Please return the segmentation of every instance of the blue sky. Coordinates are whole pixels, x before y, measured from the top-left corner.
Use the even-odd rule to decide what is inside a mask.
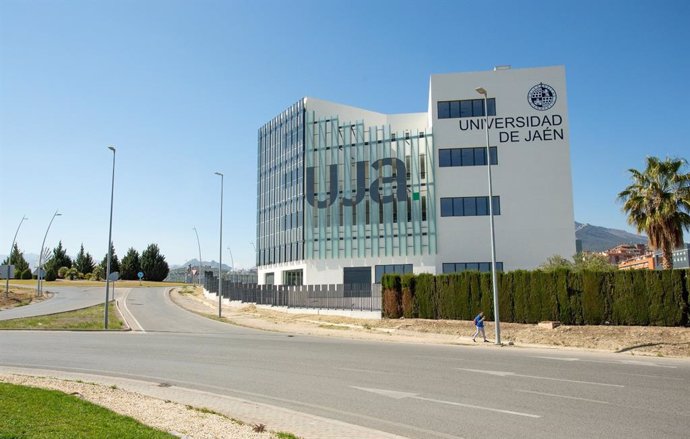
[[[170,263],[179,264],[198,255],[193,226],[198,228],[204,260],[218,259],[220,181],[214,171],[225,173],[223,260],[230,263],[229,245],[237,267],[249,268],[254,264],[256,185],[256,143],[258,127],[302,96],[312,96],[387,113],[426,112],[429,74],[484,70],[506,63],[518,67],[566,65],[575,214],[576,221],[629,229],[615,197],[628,183],[627,168],[641,168],[647,155],[690,158],[690,1],[348,1],[27,1],[1,0],[0,9],[0,254],[6,254],[23,213],[29,217],[19,232],[18,243],[25,253],[38,253],[50,218],[57,208],[64,214],[53,223],[45,245],[53,248],[60,239],[73,256],[82,244],[99,261],[106,253],[112,156],[106,145],[117,146],[113,242],[120,259],[131,246],[141,252],[149,243],[157,243]]]

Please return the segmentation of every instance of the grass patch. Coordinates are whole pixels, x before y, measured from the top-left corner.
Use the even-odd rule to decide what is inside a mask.
[[[82,330],[94,330],[103,329],[104,304],[100,304],[95,306],[74,311],[50,315],[0,321],[0,329],[59,329]],[[109,329],[116,330],[121,330],[124,324],[116,310],[114,302],[109,304],[108,312],[109,320]]]
[[[299,439],[299,437],[294,435],[294,434],[286,432],[276,432],[275,434],[278,439]]]
[[[0,422],[0,438],[34,438],[38,439],[57,438],[94,438],[98,437],[129,438],[176,438],[168,433],[148,427],[129,417],[123,416],[91,403],[61,392],[22,386],[0,382]]]

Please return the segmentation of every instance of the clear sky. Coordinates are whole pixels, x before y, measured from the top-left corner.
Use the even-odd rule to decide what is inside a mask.
[[[170,264],[179,264],[198,255],[193,226],[198,228],[204,260],[218,259],[220,180],[213,172],[225,173],[225,202],[223,232],[223,261],[230,263],[229,245],[237,267],[248,268],[254,265],[257,128],[303,96],[311,96],[386,113],[422,112],[427,109],[429,75],[435,73],[487,70],[506,63],[518,67],[565,65],[567,74],[575,220],[630,230],[615,198],[628,183],[627,168],[642,168],[647,155],[690,158],[690,11],[689,1],[382,1],[222,1],[120,0],[116,1],[0,0],[0,254],[6,254],[23,214],[29,217],[19,232],[18,244],[25,253],[38,253],[49,221],[57,208],[62,214],[53,224],[45,245],[53,248],[60,239],[70,255],[76,255],[81,243],[99,261],[107,251],[112,155],[107,146],[117,147],[113,229],[113,243],[120,259],[130,246],[141,252],[149,243],[157,243]]]

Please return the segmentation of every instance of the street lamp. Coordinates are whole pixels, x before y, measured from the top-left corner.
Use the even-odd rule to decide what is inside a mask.
[[[200,243],[197,230],[196,227],[192,227],[195,232],[198,246],[199,258],[199,264],[198,281],[199,287],[201,284],[201,280],[202,260],[201,251],[200,247]]]
[[[57,209],[49,224],[44,237],[41,248],[41,251],[39,255],[39,264],[37,276],[37,296],[42,296],[42,282],[43,262],[43,258],[45,242],[52,223],[56,216],[61,216]]]
[[[8,258],[8,266],[6,275],[6,297],[9,297],[9,285],[10,267],[12,264],[12,251],[13,251],[16,240],[17,235],[20,228],[22,224],[25,220],[29,219],[23,215],[23,217],[19,224],[19,225],[15,233],[11,246],[10,252]]]
[[[116,149],[113,145],[106,147],[112,151],[113,155],[112,175],[111,188],[110,218],[109,223],[108,251],[107,253],[106,276],[106,285],[104,311],[104,328],[108,330],[108,312],[109,292],[110,276],[112,253],[112,225],[113,209],[114,187],[115,163]]]
[[[491,158],[489,142],[488,111],[488,98],[486,89],[478,86],[475,90],[483,96],[484,104],[485,130],[488,184],[489,198],[490,234],[491,250],[491,266],[495,325],[495,344],[501,345],[500,330],[499,309],[497,285],[496,268],[495,243],[495,230],[494,225],[493,202],[491,163]]]
[[[219,282],[218,291],[218,316],[220,319],[222,314],[221,310],[222,288],[222,241],[223,209],[223,185],[224,175],[219,172],[215,172],[215,174],[221,177],[220,209],[220,234],[219,257],[219,271],[218,284]]]

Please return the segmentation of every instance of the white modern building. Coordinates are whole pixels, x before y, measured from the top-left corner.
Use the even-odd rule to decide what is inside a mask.
[[[562,66],[524,69],[496,68],[492,71],[431,75],[427,112],[390,115],[305,97],[260,128],[258,141],[257,260],[259,283],[288,285],[335,284],[365,284],[379,281],[383,272],[445,273],[467,270],[490,271],[491,257],[487,161],[491,160],[496,256],[498,270],[533,269],[554,254],[569,256],[575,253],[575,243],[565,70]],[[487,157],[484,121],[488,120],[490,152]],[[478,87],[485,89],[488,99],[478,93]]]

